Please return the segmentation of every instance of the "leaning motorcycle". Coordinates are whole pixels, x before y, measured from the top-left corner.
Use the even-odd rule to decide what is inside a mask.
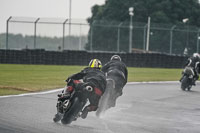
[[[82,111],[88,100],[89,93],[93,93],[93,88],[89,83],[85,83],[81,82],[77,84],[75,84],[75,80],[69,80],[71,81],[67,83],[69,84],[73,84],[74,88],[72,93],[71,93],[70,97],[63,100],[60,100],[58,99],[56,107],[57,107],[57,113],[53,119],[54,122],[59,122],[61,119],[62,124],[69,124],[74,121],[81,116]],[[65,93],[64,91],[59,95],[63,95]]]
[[[193,71],[192,67],[186,67],[182,73],[182,77],[180,81],[181,83],[181,89],[185,91],[187,89],[189,92],[191,89],[194,75],[194,71]]]

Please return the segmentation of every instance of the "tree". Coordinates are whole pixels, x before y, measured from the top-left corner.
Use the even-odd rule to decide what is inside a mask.
[[[88,19],[90,24],[91,23],[95,20],[102,20],[121,21],[125,21],[129,20],[128,8],[130,7],[134,7],[135,11],[134,21],[141,22],[146,22],[149,15],[153,19],[150,21],[157,23],[168,23],[177,24],[182,23],[182,19],[187,18],[189,18],[189,24],[191,25],[200,26],[200,14],[200,5],[198,1],[199,0],[146,0],[106,0],[105,5],[96,5],[92,7],[92,17]]]
[[[103,28],[103,26],[97,30],[97,27],[94,25],[100,22],[99,21],[109,23],[118,22],[118,24],[112,26],[117,26],[120,22],[127,23],[129,23],[128,22],[130,18],[128,11],[129,7],[134,7],[134,13],[133,22],[142,22],[146,23],[149,15],[151,18],[151,22],[154,23],[165,23],[173,25],[176,25],[183,24],[182,20],[185,18],[189,18],[187,25],[200,26],[200,5],[198,0],[106,0],[105,4],[103,5],[96,5],[92,7],[92,15],[89,19],[88,17],[88,21],[90,24],[90,31],[89,38],[91,38],[91,32],[92,27],[96,29],[95,32],[93,32],[92,36],[93,40],[92,44],[94,48],[100,47],[104,48],[106,46],[102,44],[111,45],[110,47],[115,47],[116,41],[116,37],[117,31],[110,30],[107,28]],[[123,46],[124,47],[128,48],[127,46],[128,40],[127,40]],[[121,38],[125,38],[128,34],[128,30],[127,28],[125,36]],[[88,49],[91,42],[89,40],[89,42],[86,47]],[[113,39],[108,37],[108,34],[109,35],[114,38]],[[104,39],[108,38],[108,40],[108,41]],[[135,38],[138,35],[136,34]],[[110,44],[107,43],[109,42]]]

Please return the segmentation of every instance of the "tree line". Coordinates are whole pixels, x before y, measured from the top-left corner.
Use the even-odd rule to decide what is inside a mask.
[[[90,30],[88,38],[90,38],[88,44],[87,42],[86,48],[89,49],[92,42],[93,49],[103,49],[107,48],[107,49],[112,51],[116,46],[116,37],[117,31],[112,29],[111,27],[104,27],[97,28],[99,24],[105,25],[105,23],[109,23],[109,25],[116,25],[113,23],[118,22],[118,24],[122,22],[128,24],[130,20],[129,11],[129,7],[134,7],[134,11],[133,22],[136,23],[138,22],[147,23],[148,17],[151,17],[151,23],[165,24],[172,25],[182,25],[186,30],[188,26],[200,27],[200,5],[198,0],[106,0],[104,5],[94,5],[91,10],[92,16],[88,20],[90,26]],[[169,42],[163,42],[164,38],[163,33],[158,33],[161,35],[151,40],[152,45],[150,46],[157,45],[162,45],[162,50],[163,49],[167,49]],[[128,51],[128,39],[121,39],[123,40],[121,48],[124,51]],[[181,41],[177,41],[176,44],[182,44],[177,46],[181,47],[179,49],[183,50],[188,47],[188,43],[183,44]],[[134,42],[134,38],[142,38],[143,34],[137,32],[133,34],[133,44]],[[120,32],[125,32],[121,36],[121,38],[127,38],[129,35],[129,29]],[[196,34],[190,35],[186,35],[189,33],[184,32],[180,39],[180,40],[184,40],[188,36],[196,36]],[[189,20],[185,23],[183,22],[184,18],[185,19]],[[142,42],[140,42],[141,47],[143,46]],[[165,46],[161,44],[168,43]],[[92,37],[94,39],[91,39],[91,35]],[[162,43],[157,43],[155,41]],[[160,46],[156,46],[154,47],[158,47]],[[153,32],[156,33],[156,31]]]

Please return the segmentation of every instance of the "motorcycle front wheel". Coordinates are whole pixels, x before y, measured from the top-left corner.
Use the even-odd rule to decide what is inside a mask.
[[[76,117],[81,110],[82,108],[82,104],[78,97],[75,97],[72,102],[72,104],[68,111],[64,113],[63,119],[61,120],[62,124],[70,124]]]

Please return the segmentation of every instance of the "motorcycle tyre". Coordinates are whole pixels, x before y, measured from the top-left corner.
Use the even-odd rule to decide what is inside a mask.
[[[189,78],[186,76],[185,75],[182,79],[181,86],[181,88],[184,92],[186,89],[189,89],[189,91],[191,87],[189,87]]]
[[[74,98],[73,102],[70,108],[64,115],[62,121],[61,119],[62,124],[69,124],[74,120],[75,120],[76,117],[81,110],[82,108],[81,103],[78,97]]]

